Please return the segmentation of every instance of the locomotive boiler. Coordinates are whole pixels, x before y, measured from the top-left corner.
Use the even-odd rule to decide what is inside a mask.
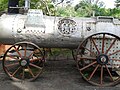
[[[108,86],[118,84],[120,81],[120,26],[120,20],[109,16],[102,16],[86,18],[70,17],[59,17],[43,15],[43,14],[42,10],[38,9],[30,9],[29,7],[30,5],[29,0],[25,0],[25,5],[24,10],[25,12],[21,14],[19,12],[20,7],[18,7],[18,2],[15,1],[17,0],[9,0],[9,4],[8,13],[6,14],[1,15],[0,20],[0,43],[9,45],[7,44],[13,45],[5,52],[2,63],[3,64],[3,68],[7,75],[12,79],[16,81],[21,81],[25,80],[30,81],[35,80],[42,72],[44,65],[45,60],[44,53],[42,49],[43,48],[63,48],[76,49],[75,60],[77,64],[78,69],[83,78],[90,83],[94,85],[103,86]]]

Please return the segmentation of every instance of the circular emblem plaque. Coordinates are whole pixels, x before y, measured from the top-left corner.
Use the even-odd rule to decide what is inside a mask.
[[[60,20],[58,23],[58,29],[61,34],[69,36],[70,35],[76,32],[77,30],[77,26],[75,21],[74,20],[63,18],[65,19]]]

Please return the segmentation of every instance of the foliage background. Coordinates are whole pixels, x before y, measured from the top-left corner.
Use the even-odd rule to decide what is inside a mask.
[[[115,3],[115,8],[110,9],[112,8],[110,8],[106,9],[103,1],[102,3],[100,0],[81,0],[76,6],[72,6],[72,3],[67,3],[64,5],[63,3],[62,6],[58,5],[59,6],[55,6],[55,1],[57,0],[31,0],[31,8],[42,9],[44,14],[49,15],[53,15],[51,16],[57,15],[55,16],[71,17],[71,16],[74,17],[84,17],[99,16],[112,16],[118,18],[120,18],[120,0],[116,0]],[[8,2],[8,0],[0,0],[0,12],[7,12]],[[24,6],[24,0],[19,0],[20,4],[20,6]],[[66,0],[61,0],[64,1]],[[72,0],[68,0],[70,1]]]

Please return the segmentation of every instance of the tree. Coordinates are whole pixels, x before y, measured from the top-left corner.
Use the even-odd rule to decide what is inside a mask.
[[[104,6],[104,3],[99,1],[100,0],[81,0],[83,1],[79,1],[81,2],[75,6],[75,11],[81,13],[82,16],[88,16],[89,17],[95,14],[96,12],[96,11],[100,11],[96,9],[98,9]],[[97,13],[98,13],[99,12],[97,12]]]
[[[47,15],[54,15],[55,13],[55,8],[51,0],[31,0],[31,8],[34,9],[42,9],[43,13]]]
[[[64,7],[57,6],[57,11],[56,8],[56,2],[55,4],[52,2],[56,0],[31,0],[31,8],[34,9],[42,9],[43,13],[47,15],[52,15],[67,17],[89,17],[93,15],[93,12],[95,12],[95,16],[111,16],[115,17],[120,18],[120,7],[119,9],[120,4],[120,0],[117,0],[115,1],[116,5],[117,8],[110,9],[106,9],[104,5],[104,3],[99,0],[83,0],[78,3],[74,8],[71,4],[71,3],[68,2]],[[5,11],[7,11],[8,4],[8,0],[0,0],[0,12]],[[19,0],[19,6],[24,6],[24,0]],[[60,3],[67,1],[73,1],[71,0],[59,0],[63,2],[58,2]]]
[[[0,13],[2,11],[6,11],[8,6],[8,0],[0,0]]]
[[[116,0],[115,3],[115,5],[117,8],[120,7],[120,0]]]
[[[67,5],[69,6],[63,7],[58,7],[56,12],[56,16],[69,17],[73,17],[78,16],[77,13],[76,11],[75,13],[74,7]]]

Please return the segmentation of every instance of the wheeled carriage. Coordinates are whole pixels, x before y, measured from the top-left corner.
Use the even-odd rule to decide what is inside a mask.
[[[112,17],[103,16],[87,18],[79,18],[73,17],[67,18],[59,17],[55,17],[43,15],[42,11],[40,10],[33,9],[29,9],[27,13],[25,14],[20,14],[16,12],[14,12],[18,14],[3,14],[0,19],[0,43],[5,44],[12,44],[12,46],[8,49],[4,55],[3,60],[3,68],[4,70],[10,78],[16,81],[25,81],[23,80],[31,81],[36,79],[42,72],[44,66],[45,58],[45,53],[44,48],[66,48],[71,49],[76,51],[73,55],[76,62],[77,62],[77,66],[80,73],[85,80],[94,85],[103,86],[108,86],[118,84],[120,81],[120,30],[120,22],[119,20]],[[16,7],[12,7],[13,11]]]

